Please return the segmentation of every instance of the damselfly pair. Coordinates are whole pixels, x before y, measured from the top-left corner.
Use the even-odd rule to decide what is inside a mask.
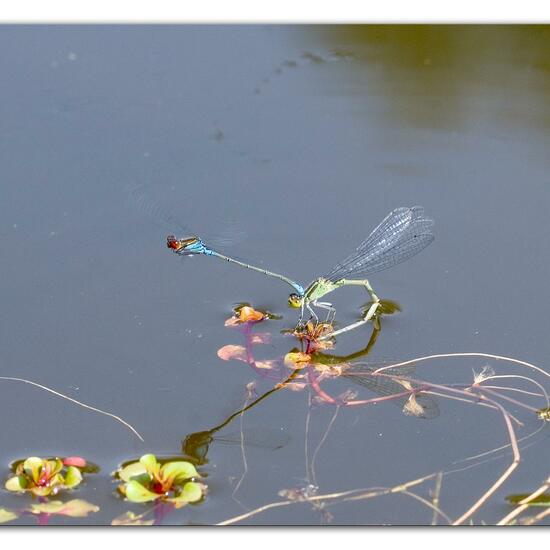
[[[196,236],[178,239],[171,235],[167,239],[167,246],[181,256],[200,254],[217,257],[242,267],[256,271],[285,282],[294,288],[294,292],[289,296],[288,305],[301,311],[297,327],[302,327],[306,308],[314,320],[319,321],[313,306],[327,311],[327,321],[333,322],[335,315],[335,309],[330,303],[319,300],[340,287],[355,285],[364,287],[370,296],[372,303],[359,322],[353,323],[331,333],[321,339],[335,336],[362,325],[375,317],[381,302],[366,277],[371,274],[382,271],[406,260],[418,253],[433,241],[433,220],[425,217],[423,208],[419,206],[409,207],[401,207],[393,210],[356,249],[353,253],[337,264],[326,276],[319,277],[305,287],[287,277],[224,255],[211,248]]]

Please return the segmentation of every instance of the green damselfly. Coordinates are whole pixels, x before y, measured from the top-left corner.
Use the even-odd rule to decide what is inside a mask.
[[[167,239],[167,246],[180,256],[199,254],[217,257],[224,260],[278,279],[292,286],[295,291],[289,296],[288,305],[301,310],[298,326],[302,326],[305,308],[312,316],[317,322],[319,318],[312,307],[318,307],[327,311],[327,320],[334,320],[335,310],[331,303],[318,301],[335,290],[345,286],[363,286],[370,295],[372,303],[359,322],[353,323],[326,336],[332,337],[357,327],[374,318],[380,305],[380,300],[365,276],[385,270],[410,258],[420,252],[433,241],[433,221],[424,215],[424,209],[419,206],[398,208],[389,213],[386,217],[356,249],[353,253],[335,265],[333,269],[325,276],[319,277],[305,287],[285,276],[224,255],[209,247],[197,236],[177,240],[172,234]]]

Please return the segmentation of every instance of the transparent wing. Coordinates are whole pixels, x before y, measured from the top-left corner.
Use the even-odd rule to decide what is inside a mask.
[[[434,238],[432,229],[434,224],[433,220],[424,216],[424,209],[419,206],[409,208],[403,207],[393,210],[367,238],[357,248],[354,252],[345,259],[337,264],[325,278],[334,281],[352,276],[364,276],[387,269],[410,258],[418,253],[432,242]]]
[[[139,185],[132,188],[128,187],[127,189],[132,201],[140,212],[144,213],[154,221],[156,225],[162,228],[163,232],[171,234],[176,233],[177,238],[196,236],[200,237],[203,241],[215,247],[224,247],[234,245],[245,240],[245,234],[239,222],[235,221],[229,221],[225,223],[220,235],[214,236],[204,232],[197,233],[189,227],[181,223],[180,219],[170,213],[158,202],[152,199],[150,195],[146,192],[144,185]]]
[[[177,232],[179,237],[186,237],[196,235],[189,228],[181,224],[180,220],[170,214],[157,202],[152,199],[144,190],[144,186],[140,185],[133,188],[127,189],[131,199],[139,211],[144,213],[166,232]]]
[[[398,394],[416,389],[418,386],[406,379],[416,371],[414,366],[397,367],[385,370],[383,374],[392,376],[392,378],[374,372],[379,367],[358,363],[345,370],[341,376],[353,382],[366,388],[380,396],[384,397]],[[406,415],[414,416],[425,419],[432,419],[439,416],[439,405],[434,397],[421,393],[392,399],[391,402],[398,405]]]
[[[263,427],[261,428],[246,428],[242,434],[237,431],[229,432],[219,435],[213,436],[213,441],[217,443],[232,445],[241,445],[262,448],[272,450],[276,450],[282,448],[288,444],[290,440],[290,436],[284,431]]]

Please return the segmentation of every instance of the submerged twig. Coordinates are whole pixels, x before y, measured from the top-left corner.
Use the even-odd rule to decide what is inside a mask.
[[[432,497],[432,504],[434,507],[434,513],[433,513],[431,525],[437,525],[437,511],[441,512],[439,508],[439,500],[441,491],[443,472],[438,472],[435,481],[435,486],[434,491]],[[449,519],[448,523],[450,524],[451,520]]]
[[[301,500],[292,500],[278,501],[267,504],[245,513],[223,521],[216,524],[221,526],[234,524],[274,508],[282,507],[304,502],[331,501],[338,500],[342,502],[349,501],[365,500],[379,496],[398,493],[402,493],[410,495],[409,488],[420,484],[435,477],[438,473],[434,473],[390,488],[383,487],[355,489],[341,492],[308,497]],[[433,508],[430,502],[423,501],[432,510]]]
[[[405,495],[409,496],[419,501],[429,508],[433,510],[433,514],[432,525],[437,525],[437,517],[438,515],[445,519],[449,525],[452,523],[452,519],[448,516],[435,504],[433,500],[431,502],[424,498],[408,490],[404,490],[400,492]]]
[[[536,523],[546,517],[550,515],[550,508],[547,509],[532,517],[527,519],[524,521],[522,521],[522,525],[532,525]]]
[[[494,493],[505,481],[517,467],[520,462],[520,454],[516,436],[512,425],[512,421],[516,421],[519,425],[523,425],[519,420],[515,418],[499,403],[483,394],[488,393],[495,394],[499,397],[517,404],[522,404],[511,398],[496,393],[491,390],[483,389],[483,386],[475,384],[464,389],[460,389],[449,386],[427,383],[417,380],[411,378],[407,378],[408,383],[418,385],[419,387],[408,392],[411,396],[418,393],[431,393],[432,388],[450,394],[459,395],[463,398],[471,398],[473,404],[482,403],[491,406],[499,411],[502,415],[504,419],[513,453],[513,460],[510,465],[504,472],[476,502],[453,523],[453,525],[460,525],[474,514]],[[400,366],[411,362],[405,362],[389,367],[384,367],[375,371],[376,375],[392,377],[381,372],[390,368]],[[362,405],[375,400],[363,400]],[[395,398],[398,394],[389,397]],[[475,393],[470,390],[478,390]],[[379,401],[380,397],[375,399]]]
[[[104,415],[113,418],[127,427],[143,442],[144,440],[142,436],[128,423],[118,416],[89,405],[67,396],[50,388],[38,383],[25,379],[13,377],[0,376],[0,380],[14,381],[29,384],[44,390],[78,405],[82,407]]]
[[[494,448],[490,450],[455,461],[453,464],[458,464],[478,459],[504,450],[511,446],[509,442],[507,444]],[[523,437],[518,439],[518,444],[538,434],[541,430],[545,428],[545,424],[543,423],[535,430],[527,435]],[[473,466],[468,466],[468,467],[455,470],[447,470],[446,473],[450,473],[463,471]],[[490,461],[488,460],[479,462],[474,465],[480,465],[484,463]],[[522,447],[526,448],[532,445],[533,443],[528,444]]]
[[[311,419],[311,408],[312,402],[311,395],[308,391],[307,410],[305,421],[304,436],[304,454],[305,458],[306,478],[309,484],[311,482],[312,477],[310,472],[309,449],[309,431]]]
[[[494,493],[504,482],[507,479],[520,463],[520,454],[515,434],[510,417],[506,410],[500,404],[495,401],[493,402],[499,409],[503,416],[509,435],[513,453],[513,460],[509,467],[505,471],[485,493],[465,512],[458,519],[453,522],[453,525],[459,525],[472,516]]]
[[[317,455],[327,438],[340,410],[340,406],[336,406],[333,414],[322,437],[314,451],[312,455],[311,462],[310,470],[311,474],[311,480],[315,486],[317,485],[315,469],[315,463]]]
[[[236,496],[236,495],[246,476],[248,472],[248,465],[246,457],[245,447],[244,442],[244,430],[243,432],[244,415],[246,411],[247,406],[251,403],[252,394],[249,390],[242,411],[239,416],[240,418],[239,428],[240,442],[240,447],[243,464],[243,471],[241,476],[239,480],[233,489],[232,496],[244,509],[248,510]]]

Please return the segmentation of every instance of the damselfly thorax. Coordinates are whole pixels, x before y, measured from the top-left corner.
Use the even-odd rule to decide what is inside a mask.
[[[317,300],[335,290],[344,284],[340,281],[333,282],[329,280],[322,277],[320,277],[312,282],[306,289],[304,297],[304,300],[308,302],[312,302]]]

